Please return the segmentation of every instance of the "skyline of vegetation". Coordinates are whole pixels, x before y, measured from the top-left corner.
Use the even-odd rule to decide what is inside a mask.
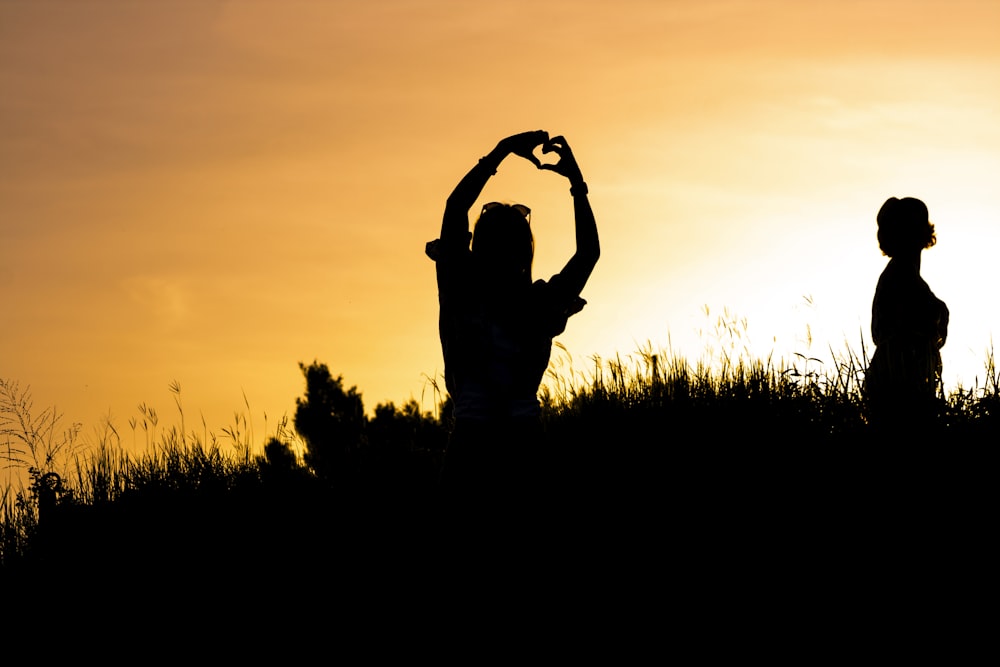
[[[155,409],[140,403],[139,416],[129,421],[135,452],[114,425],[106,421],[89,442],[78,423],[64,429],[52,408],[35,413],[29,389],[7,380],[0,383],[0,430],[6,467],[28,473],[28,485],[6,485],[0,498],[0,527],[3,531],[3,560],[13,561],[29,555],[46,499],[86,516],[82,509],[127,505],[137,512],[166,513],[162,501],[179,502],[194,516],[203,502],[222,507],[238,496],[253,504],[279,503],[282,494],[319,495],[351,489],[362,494],[398,498],[404,489],[411,499],[432,493],[447,440],[449,403],[445,395],[432,413],[413,399],[400,405],[380,403],[370,416],[364,412],[361,393],[316,360],[310,365],[300,364],[307,386],[292,427],[286,417],[259,436],[246,414],[234,413],[234,422],[219,433],[187,429],[179,384],[170,384],[180,425],[166,426]],[[754,457],[782,466],[832,454],[846,459],[861,454],[863,445],[881,449],[891,444],[868,441],[863,402],[863,356],[843,356],[833,371],[804,356],[787,365],[735,356],[738,346],[694,365],[649,349],[634,356],[609,360],[592,359],[589,372],[575,368],[569,353],[558,345],[540,397],[545,428],[556,452],[567,493],[584,495],[626,489],[633,481],[654,487],[658,476],[711,454],[720,470],[738,459],[759,473]],[[950,391],[941,401],[938,428],[925,443],[941,449],[982,449],[994,446],[1000,417],[1000,378],[992,357],[987,358],[981,386]]]

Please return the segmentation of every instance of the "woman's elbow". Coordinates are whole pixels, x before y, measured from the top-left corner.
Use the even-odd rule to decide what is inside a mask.
[[[596,264],[600,257],[601,251],[599,243],[595,243],[592,247],[587,250],[586,255],[586,259],[592,264]]]

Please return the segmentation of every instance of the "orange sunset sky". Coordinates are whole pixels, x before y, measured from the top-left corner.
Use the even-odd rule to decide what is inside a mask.
[[[560,338],[582,371],[592,355],[630,355],[648,343],[696,359],[713,340],[704,331],[724,308],[747,320],[752,353],[820,356],[870,342],[870,304],[884,259],[875,240],[875,213],[888,196],[916,196],[927,202],[940,242],[923,256],[923,276],[951,310],[951,331],[943,356],[947,386],[973,384],[1000,323],[996,268],[1000,238],[1000,2],[960,0],[566,1],[212,1],[0,0],[0,378],[30,385],[37,407],[54,405],[88,434],[109,415],[128,440],[126,421],[144,401],[171,421],[176,413],[167,385],[178,381],[189,427],[201,415],[216,433],[247,407],[260,437],[287,413],[305,387],[298,363],[319,359],[361,391],[367,406],[414,397],[433,408],[426,377],[442,373],[433,264],[423,253],[424,243],[437,236],[446,197],[463,174],[504,135],[538,128],[567,137],[584,171],[601,234],[603,255],[583,295],[589,302]],[[529,204],[537,247],[534,275],[546,278],[561,268],[573,249],[572,205],[565,179],[510,158],[482,196]]]

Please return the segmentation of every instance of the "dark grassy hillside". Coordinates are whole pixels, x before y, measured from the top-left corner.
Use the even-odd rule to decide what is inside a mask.
[[[210,578],[234,571],[270,582],[299,580],[306,573],[315,580],[360,586],[407,582],[502,554],[513,563],[546,561],[559,571],[612,563],[624,577],[634,566],[646,571],[669,558],[692,567],[722,567],[738,553],[743,564],[765,553],[853,560],[857,549],[959,547],[982,533],[994,477],[999,405],[996,383],[942,398],[934,428],[902,438],[875,437],[866,423],[857,365],[841,364],[833,375],[808,374],[762,362],[737,362],[710,369],[648,355],[631,368],[619,361],[597,364],[590,377],[569,379],[553,374],[542,395],[549,453],[525,452],[525,466],[543,465],[548,479],[545,496],[499,498],[488,506],[469,505],[443,494],[437,482],[448,430],[447,402],[437,415],[420,411],[416,404],[378,406],[373,417],[364,417],[331,442],[330,453],[308,465],[300,454],[302,442],[289,428],[279,428],[258,454],[246,432],[222,441],[168,429],[142,455],[126,454],[111,429],[58,477],[34,467],[31,488],[4,492],[1,548],[4,575],[26,581],[68,571],[123,577],[155,572],[178,578]]]

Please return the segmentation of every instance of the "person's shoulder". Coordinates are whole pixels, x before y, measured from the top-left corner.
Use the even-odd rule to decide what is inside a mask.
[[[877,291],[912,290],[915,285],[919,285],[923,282],[919,275],[901,264],[890,260],[880,275],[877,285]]]
[[[536,279],[532,284],[530,288],[531,297],[537,300],[549,300],[558,299],[562,296],[561,281],[558,274],[548,280],[540,279]]]
[[[531,287],[532,298],[537,303],[552,307],[563,316],[568,317],[581,311],[587,302],[577,294],[573,293],[566,289],[565,280],[557,274],[547,281],[541,279],[534,281]]]
[[[532,284],[532,288],[541,291],[549,293],[555,293],[565,291],[567,288],[566,280],[562,275],[557,273],[549,278],[548,280],[538,279]]]
[[[453,261],[457,259],[463,261],[471,256],[471,251],[469,247],[469,242],[471,239],[471,232],[464,241],[458,239],[438,238],[427,242],[425,246],[425,254],[431,259],[436,262],[443,261]]]

